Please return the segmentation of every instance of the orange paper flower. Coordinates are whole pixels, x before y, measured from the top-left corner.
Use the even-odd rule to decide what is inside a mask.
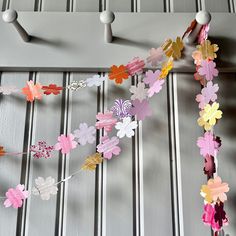
[[[27,81],[27,86],[22,89],[22,93],[26,95],[27,102],[28,101],[32,102],[36,99],[40,99],[39,100],[42,98],[42,94],[41,90],[42,86],[38,83],[34,85],[34,83],[31,79],[30,81]]]
[[[48,86],[42,86],[43,91],[44,89],[44,94],[48,95],[52,94],[56,95],[60,94],[60,92],[63,88],[58,86],[55,84],[51,84]]]
[[[114,81],[118,84],[124,83],[123,82],[124,79],[128,79],[129,75],[127,72],[127,70],[125,66],[124,65],[120,65],[118,68],[116,65],[114,65],[109,69],[111,70],[109,74],[109,79],[112,80],[116,80]]]
[[[0,146],[0,156],[4,156],[5,154],[5,152],[4,147]]]
[[[217,56],[215,52],[216,52],[220,49],[219,48],[217,44],[210,44],[212,43],[208,40],[205,40],[202,44],[197,46],[198,51],[200,52],[203,59],[204,60],[208,59],[210,60],[214,60]]]

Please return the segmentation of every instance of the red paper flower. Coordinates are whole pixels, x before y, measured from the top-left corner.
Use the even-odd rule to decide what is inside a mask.
[[[116,83],[119,84],[123,83],[123,79],[128,79],[129,75],[127,72],[127,68],[123,65],[121,65],[118,67],[115,65],[114,65],[109,69],[111,70],[109,74],[109,79],[111,80],[115,80]]]
[[[44,94],[48,95],[52,94],[56,95],[60,94],[60,92],[63,88],[64,87],[60,87],[55,84],[51,84],[48,86],[43,86],[42,89],[44,90]]]

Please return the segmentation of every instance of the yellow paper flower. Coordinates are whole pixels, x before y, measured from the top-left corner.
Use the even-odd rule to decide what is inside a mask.
[[[209,203],[212,203],[213,201],[212,195],[210,189],[207,185],[202,185],[201,189],[201,193],[200,193],[203,198],[204,196],[205,201]]]
[[[83,170],[88,170],[92,171],[95,170],[97,165],[101,163],[102,163],[103,159],[101,153],[96,153],[92,155],[87,157],[84,163],[81,168]]]
[[[216,52],[220,49],[219,48],[217,44],[210,44],[212,43],[208,40],[205,40],[202,44],[197,46],[197,48],[201,53],[203,60],[207,59],[214,60],[217,56],[215,52]]]
[[[162,46],[163,51],[165,52],[166,56],[170,58],[171,56],[174,59],[179,59],[181,57],[181,53],[184,47],[184,45],[182,40],[179,36],[178,38],[177,36],[176,41],[172,41],[171,39],[166,40],[164,44]]]
[[[166,78],[170,71],[172,70],[173,66],[173,60],[170,58],[167,62],[163,63],[160,76],[159,78],[162,79]]]
[[[202,113],[202,117],[204,121],[209,123],[209,125],[214,126],[216,123],[217,119],[220,119],[222,116],[223,112],[220,110],[219,109],[219,103],[215,102],[212,105],[208,104],[204,107],[204,112]]]
[[[200,117],[197,121],[199,126],[203,127],[204,129],[204,130],[208,131],[211,130],[212,126],[207,122],[206,123],[202,117],[202,113],[204,113],[204,111],[202,111],[198,114],[200,114]]]

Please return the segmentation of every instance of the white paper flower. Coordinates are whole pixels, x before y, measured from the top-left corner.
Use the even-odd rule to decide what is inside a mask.
[[[78,140],[79,144],[83,146],[87,143],[91,144],[95,142],[96,138],[95,139],[96,130],[94,126],[87,127],[89,126],[85,123],[81,123],[78,129],[74,131],[74,135]]]
[[[50,195],[56,195],[58,190],[57,186],[53,184],[55,184],[55,179],[54,179],[50,176],[45,179],[41,177],[39,177],[36,179],[35,180],[35,184],[36,184],[34,188],[32,189],[32,193],[35,195],[40,195],[41,199],[44,200],[48,200],[50,199]]]
[[[139,82],[136,88],[136,86],[130,86],[132,87],[128,90],[132,93],[134,94],[131,97],[132,101],[133,100],[137,99],[141,101],[145,99],[147,96],[147,90],[149,89],[145,89],[145,84],[141,82]]]
[[[130,138],[135,135],[133,130],[137,128],[138,124],[137,125],[137,121],[132,121],[130,117],[125,117],[122,122],[118,122],[115,127],[118,130],[117,135],[119,138],[123,138],[124,136],[128,136],[126,137]]]
[[[0,93],[2,93],[4,95],[9,95],[13,93],[19,92],[19,90],[14,86],[0,86]]]
[[[106,81],[104,80],[108,78],[105,76],[95,75],[92,77],[87,79],[86,82],[88,87],[97,86],[101,86],[103,82],[104,81]]]

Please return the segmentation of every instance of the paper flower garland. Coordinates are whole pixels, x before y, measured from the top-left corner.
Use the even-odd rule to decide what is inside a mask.
[[[204,211],[202,219],[205,224],[210,226],[217,236],[224,225],[228,225],[228,219],[224,210],[224,202],[228,199],[226,194],[229,190],[229,187],[227,183],[222,182],[221,178],[217,175],[216,160],[221,144],[220,138],[215,136],[213,129],[218,120],[222,118],[222,112],[219,108],[219,103],[216,101],[219,88],[218,84],[213,83],[214,78],[218,76],[218,71],[216,67],[216,64],[213,60],[217,57],[216,53],[219,48],[217,44],[211,44],[211,43],[206,36],[210,26],[206,26],[201,33],[199,39],[201,44],[197,46],[197,51],[193,52],[193,56],[196,67],[195,79],[200,82],[201,86],[203,86],[201,93],[196,96],[196,100],[199,104],[200,112],[199,111],[200,118],[197,120],[198,124],[204,128],[204,132],[203,136],[198,138],[197,145],[200,149],[200,153],[204,158],[204,172],[209,180],[206,185],[202,185],[201,194],[204,199]]]
[[[58,190],[57,185],[70,179],[83,170],[94,171],[98,165],[102,163],[104,159],[110,160],[113,156],[117,156],[121,153],[120,139],[125,138],[130,138],[134,135],[139,123],[152,114],[149,101],[153,96],[161,91],[166,79],[174,64],[174,60],[181,58],[184,47],[183,39],[185,35],[189,34],[196,26],[196,20],[194,20],[185,32],[182,38],[178,37],[174,40],[170,39],[166,40],[161,47],[151,49],[148,56],[145,60],[138,57],[135,57],[126,64],[111,66],[108,76],[96,75],[84,80],[76,81],[72,81],[67,87],[61,87],[54,84],[42,85],[29,80],[24,88],[20,90],[12,86],[5,86],[0,87],[0,93],[3,95],[20,92],[26,96],[26,100],[30,102],[40,99],[45,95],[59,95],[62,91],[67,89],[74,93],[86,87],[101,86],[108,79],[113,81],[117,84],[121,84],[129,78],[129,77],[139,75],[140,79],[137,85],[132,85],[130,89],[131,95],[131,99],[125,100],[120,98],[116,99],[113,106],[108,111],[100,112],[95,116],[97,120],[95,126],[90,126],[86,123],[79,124],[78,129],[67,135],[62,133],[58,138],[58,142],[53,146],[48,145],[44,140],[35,145],[31,145],[29,150],[35,159],[43,158],[47,159],[51,157],[53,151],[59,151],[63,154],[69,154],[71,150],[84,145],[94,143],[95,139],[96,129],[102,130],[103,135],[97,146],[97,152],[87,157],[79,170],[56,183],[52,177],[43,178],[39,176],[35,181],[35,185],[31,192],[34,195],[38,195],[44,200],[49,200],[51,196],[56,194]],[[212,44],[207,38],[210,25],[206,25],[201,28],[198,40],[200,44],[192,55],[196,66],[195,80],[201,84],[202,88],[201,93],[196,96],[196,100],[200,109],[199,114],[198,124],[204,128],[204,134],[197,139],[197,144],[204,159],[204,172],[209,179],[206,185],[201,186],[201,194],[205,199],[204,211],[202,219],[205,224],[210,225],[216,234],[222,227],[228,223],[228,219],[224,210],[224,203],[227,199],[226,194],[229,190],[228,184],[223,182],[217,174],[216,156],[219,152],[221,141],[214,133],[213,127],[214,127],[223,114],[217,101],[218,84],[214,84],[213,81],[218,75],[216,64],[213,60],[217,57],[216,53],[219,48],[217,44]],[[18,185],[15,189],[11,188],[7,191],[4,205],[7,207],[13,206],[15,208],[21,207],[24,200],[29,197],[30,191],[25,190],[23,185]],[[150,65],[154,66],[161,65],[161,70],[147,70],[143,79],[142,76],[145,65],[145,61]],[[24,154],[7,152],[0,145],[0,156],[9,155],[15,156]],[[117,131],[116,136],[109,137],[110,133],[115,128]]]

